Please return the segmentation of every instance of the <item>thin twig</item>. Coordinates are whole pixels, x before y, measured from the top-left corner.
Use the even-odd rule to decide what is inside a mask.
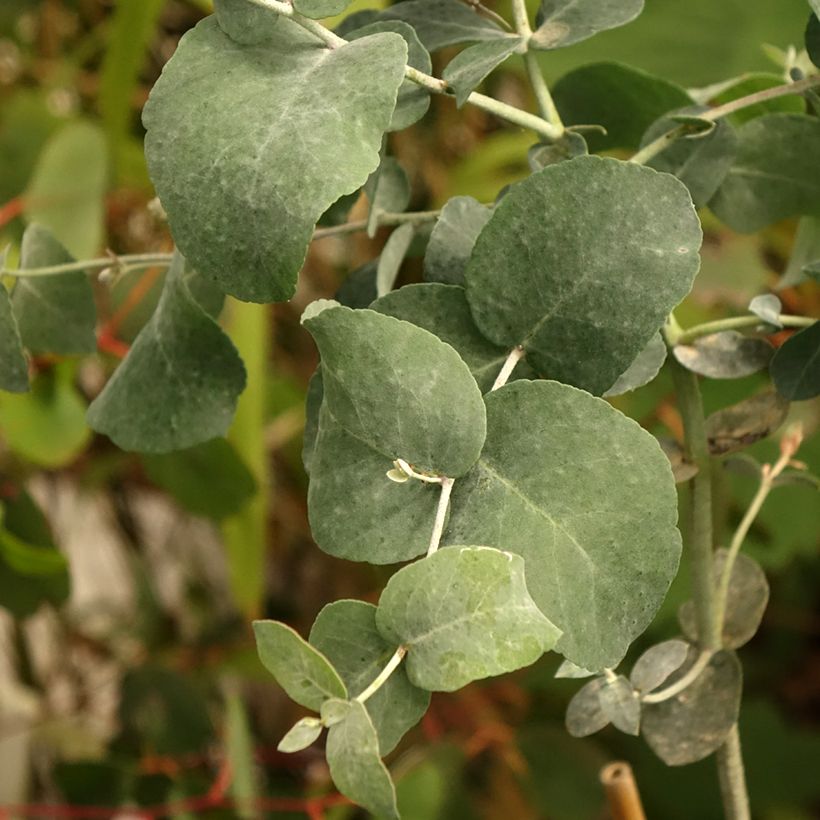
[[[23,269],[0,269],[0,276],[7,275],[19,278],[32,278],[79,272],[96,272],[108,268],[123,272],[157,266],[169,266],[173,258],[173,254],[167,253],[153,253],[155,254],[116,255],[61,264],[51,266]]]
[[[498,389],[506,384],[519,361],[524,357],[526,352],[522,346],[517,346],[511,350],[491,388],[491,392]]]
[[[441,491],[438,504],[432,533],[427,553],[428,557],[433,554],[438,550],[442,535],[449,505],[450,496],[454,482],[454,478],[442,477],[441,482]]]
[[[641,696],[642,703],[655,704],[663,702],[672,698],[690,686],[700,675],[707,666],[714,654],[713,650],[703,650],[695,661],[690,669],[678,680],[666,688]]]
[[[407,652],[407,648],[403,646],[399,646],[384,668],[379,674],[355,699],[357,701],[363,704],[386,682],[401,662]]]
[[[556,127],[553,123],[510,105],[473,91],[467,98],[466,102],[520,127],[533,131],[550,142],[560,137],[564,129]],[[338,48],[347,44],[345,40],[318,22],[300,14],[288,3],[277,0],[249,0],[255,5],[268,9],[288,18],[308,31],[332,49]],[[405,70],[405,78],[425,88],[433,93],[454,97],[446,82],[406,65]]]
[[[748,315],[711,321],[677,332],[670,338],[670,342],[675,345],[682,344],[688,344],[701,337],[730,330],[739,330],[761,326],[765,326],[767,322],[757,315]],[[777,317],[779,322],[783,327],[801,328],[811,326],[818,320],[810,317],[782,314]]]

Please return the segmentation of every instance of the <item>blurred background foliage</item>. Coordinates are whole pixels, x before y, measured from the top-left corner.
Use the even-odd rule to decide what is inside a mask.
[[[166,456],[141,457],[121,452],[86,428],[83,412],[155,306],[163,271],[134,272],[97,287],[100,355],[83,359],[38,357],[32,393],[0,398],[0,805],[142,806],[142,817],[354,817],[355,809],[334,799],[322,757],[312,749],[289,757],[275,752],[276,743],[298,715],[257,662],[247,622],[259,613],[286,620],[305,632],[323,603],[343,596],[375,600],[389,569],[338,562],[313,546],[306,518],[306,478],[299,458],[306,386],[317,356],[297,320],[307,301],[334,293],[348,273],[377,254],[385,235],[316,242],[294,301],[266,308],[229,302],[222,318],[249,366],[249,385],[229,437]],[[171,249],[170,235],[156,210],[142,155],[139,109],[181,35],[209,10],[209,0],[3,0],[0,4],[0,242],[14,258],[26,223],[43,222],[78,258]],[[431,711],[391,758],[406,819],[515,817],[581,820],[603,816],[598,768],[613,757],[632,761],[650,818],[718,818],[717,786],[712,762],[667,770],[640,741],[606,730],[594,739],[572,740],[563,729],[563,712],[578,683],[552,679],[559,659],[547,656],[529,670],[434,698]],[[820,817],[820,631],[817,493],[794,485],[774,492],[751,533],[750,551],[770,573],[772,598],[759,636],[741,653],[747,678],[741,728],[753,805],[766,820]],[[804,0],[650,0],[638,21],[575,47],[539,55],[550,82],[588,61],[619,61],[691,89],[751,71],[782,75],[778,55],[801,43],[808,10]],[[392,138],[394,152],[411,173],[414,209],[436,207],[456,193],[491,201],[501,187],[527,174],[526,151],[533,137],[504,128],[482,112],[436,98],[425,120]],[[706,216],[703,272],[679,316],[686,325],[744,310],[751,297],[775,286],[787,265],[796,225],[788,221],[754,237],[734,235]],[[652,384],[615,402],[658,436],[681,436],[670,380],[664,371]],[[751,478],[726,472],[719,484],[719,543],[736,524],[755,488]],[[685,566],[658,618],[631,654],[676,632],[675,609],[687,594]],[[762,376],[705,384],[708,411],[732,404],[763,385]],[[490,93],[521,106],[533,105],[514,59],[488,80]],[[820,315],[818,287],[810,284],[780,291],[787,312]],[[820,436],[809,437],[799,456],[820,474]],[[819,426],[817,401],[800,403],[795,411],[810,432]],[[401,281],[419,279],[420,259],[408,260]],[[761,442],[750,453],[771,460],[777,443]],[[48,816],[30,806],[12,816]],[[376,6],[373,0],[356,0],[351,9]],[[452,51],[436,56],[439,70]]]

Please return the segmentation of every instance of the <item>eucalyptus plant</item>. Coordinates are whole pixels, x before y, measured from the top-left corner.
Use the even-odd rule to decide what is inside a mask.
[[[405,564],[391,576],[376,605],[349,599],[327,604],[305,639],[284,623],[262,619],[254,624],[260,659],[291,698],[310,712],[281,739],[285,753],[304,749],[328,730],[324,750],[337,789],[378,817],[398,817],[394,787],[383,759],[427,710],[431,694],[530,665],[548,651],[564,656],[558,676],[586,679],[568,707],[567,729],[581,737],[608,725],[641,736],[666,763],[677,767],[715,754],[727,818],[750,817],[737,726],[743,676],[737,651],[754,635],[768,600],[767,578],[741,547],[769,491],[788,480],[815,481],[795,459],[801,432],[789,427],[777,463],[760,465],[737,452],[781,426],[791,404],[820,395],[820,323],[784,313],[775,294],[761,294],[741,316],[682,329],[673,312],[694,285],[702,239],[698,209],[707,208],[732,230],[750,233],[789,217],[801,217],[792,280],[818,279],[816,214],[820,208],[820,75],[802,54],[792,59],[782,83],[745,95],[736,79],[693,92],[616,64],[597,63],[571,72],[549,91],[537,53],[569,46],[636,18],[644,0],[543,0],[534,22],[521,0],[513,0],[511,22],[476,2],[417,0],[346,16],[334,31],[319,21],[345,12],[346,0],[215,0],[216,11],[183,37],[143,110],[148,167],[177,248],[176,253],[75,261],[44,228],[29,226],[11,291],[0,287],[0,386],[9,392],[29,389],[27,353],[93,354],[95,308],[86,273],[107,269],[109,276],[158,263],[169,266],[159,306],[88,412],[89,424],[124,449],[157,454],[189,447],[226,432],[245,383],[244,363],[217,321],[225,296],[261,303],[291,299],[309,244],[319,237],[393,228],[382,253],[335,297],[311,303],[301,319],[322,358],[309,390],[304,450],[310,523],[318,547],[333,556],[380,565]],[[486,204],[458,195],[437,211],[408,212],[409,181],[387,137],[425,117],[433,94],[482,109],[512,127],[533,133],[529,175]],[[668,357],[685,434],[683,447],[661,443],[606,400],[652,381]],[[627,672],[620,668],[631,644],[651,624],[678,570],[681,552],[676,481],[689,485],[686,520],[692,597],[679,611],[681,634],[648,649]],[[726,549],[713,540],[712,475],[732,458],[757,475],[760,489]],[[698,382],[742,376],[768,368],[774,387],[706,419]],[[539,110],[527,112],[476,90],[498,65],[521,58]],[[424,242],[424,282],[394,288],[403,259]],[[805,35],[808,58],[820,66],[820,23],[813,12]],[[451,46],[464,46],[435,78],[429,54]],[[362,190],[370,206],[364,222],[345,221]],[[776,351],[768,336],[796,330]]]

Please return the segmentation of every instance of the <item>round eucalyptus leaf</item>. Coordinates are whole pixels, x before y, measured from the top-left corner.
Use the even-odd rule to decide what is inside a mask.
[[[739,553],[734,563],[728,589],[724,622],[722,630],[722,645],[728,649],[736,649],[747,643],[756,634],[769,600],[769,586],[765,574],[757,562],[747,555]],[[698,630],[694,607],[691,601],[687,601],[679,608],[678,619],[685,634],[692,641],[698,641]],[[713,574],[715,586],[719,583],[724,569],[727,552],[724,548],[715,552]]]
[[[663,762],[670,766],[688,765],[709,756],[721,746],[738,718],[742,685],[741,665],[733,651],[718,651],[695,680],[681,692],[670,699],[655,704],[643,703],[641,732],[648,744]],[[673,684],[688,671],[699,655],[699,650],[693,647],[685,664],[670,676],[668,683]]]
[[[310,642],[330,660],[346,684],[351,698],[358,696],[380,674],[397,647],[389,643],[378,632],[375,619],[376,607],[363,601],[343,600],[331,603],[324,607],[317,617],[310,634]],[[403,735],[423,717],[429,705],[430,694],[412,685],[402,664],[392,674],[385,684],[364,703],[378,734],[380,754],[387,755],[393,750]]]
[[[594,673],[591,671],[578,666],[569,660],[564,660],[559,667],[554,676],[557,680],[565,678],[570,679],[591,677]]]
[[[480,392],[468,368],[453,348],[419,327],[370,310],[353,310],[343,307],[330,307],[302,320],[313,336],[321,353],[325,401],[329,410],[346,431],[390,460],[402,458],[419,470],[454,477],[464,474],[477,461],[486,431],[485,412]]]
[[[411,191],[410,181],[405,171],[396,159],[390,156],[383,156],[378,167],[370,176],[364,186],[364,191],[369,203],[368,223],[367,232],[370,237],[375,236],[378,226],[379,216],[384,212],[401,212],[405,211],[410,201]]]
[[[710,451],[715,455],[723,455],[739,451],[770,435],[779,428],[786,419],[791,404],[772,389],[743,400],[735,405],[720,410],[710,415],[705,422]]]
[[[424,277],[426,281],[457,285],[464,285],[464,274],[477,237],[491,216],[492,210],[471,197],[459,196],[451,199],[446,203],[434,225],[424,260]]]
[[[0,285],[0,389],[8,392],[21,393],[29,390],[28,365],[23,348],[18,326],[12,310],[11,301],[5,286]]]
[[[511,35],[505,38],[485,41],[473,45],[462,51],[448,63],[441,77],[455,94],[456,104],[459,108],[464,104],[469,96],[493,70],[501,64],[520,48],[522,41],[519,36]]]
[[[507,351],[491,343],[480,333],[473,320],[463,287],[434,283],[419,283],[405,286],[382,297],[371,305],[371,309],[412,323],[427,330],[454,348],[467,365],[482,392],[490,390],[508,355]],[[534,377],[532,370],[522,358],[509,380]]]
[[[149,171],[168,218],[176,242],[197,270],[218,282],[224,290],[246,301],[264,302],[291,298],[317,220],[336,200],[362,186],[376,166],[383,133],[388,128],[406,63],[407,43],[394,33],[376,34],[335,49],[323,48],[305,29],[271,12],[265,12],[253,43],[238,42],[225,33],[213,16],[205,19],[184,36],[151,93],[142,115],[147,132],[145,148]]]
[[[509,349],[521,344],[532,367],[542,375],[600,394],[610,388],[661,328],[670,312],[689,291],[698,268],[702,232],[688,192],[677,179],[637,165],[599,157],[584,156],[545,167],[511,188],[479,235],[467,269],[467,296],[477,326],[490,340]]]
[[[528,588],[540,610],[564,632],[556,649],[579,666],[594,671],[618,665],[632,640],[651,622],[677,570],[680,552],[675,485],[669,463],[654,438],[607,403],[575,388],[553,382],[519,380],[487,395],[488,435],[480,460],[467,476],[455,482],[445,543],[483,542],[521,555],[525,560]]]
[[[626,677],[620,675],[611,680],[605,679],[598,695],[601,707],[609,722],[622,732],[635,736],[639,733],[641,710],[641,704],[637,694]]]
[[[651,382],[659,372],[666,359],[667,353],[667,347],[660,333],[652,337],[647,345],[638,355],[629,367],[620,375],[616,381],[603,395],[607,397],[617,396],[634,390]]]
[[[735,331],[724,331],[699,338],[690,344],[675,346],[672,352],[678,362],[689,370],[701,375],[716,379],[726,379],[741,378],[757,372],[767,367],[775,350],[768,341],[762,338],[744,335]]]
[[[782,310],[782,304],[779,298],[773,294],[761,294],[753,298],[749,305],[749,311],[763,319],[766,323],[778,328],[783,328],[779,317]]]
[[[635,663],[630,674],[630,680],[634,688],[645,694],[651,692],[661,686],[673,672],[677,670],[686,660],[690,644],[682,640],[674,639],[659,643],[651,647],[642,654]]]
[[[524,563],[520,556],[485,547],[454,546],[443,549],[400,570],[390,579],[381,596],[376,614],[377,629],[388,642],[407,647],[407,675],[414,685],[432,691],[454,691],[475,680],[512,671],[531,664],[554,645],[561,633],[539,610],[530,596],[524,576]]]
[[[568,732],[574,737],[585,737],[595,733],[606,727],[610,721],[601,704],[600,693],[605,681],[601,676],[587,683],[577,692],[568,705],[565,721]]]

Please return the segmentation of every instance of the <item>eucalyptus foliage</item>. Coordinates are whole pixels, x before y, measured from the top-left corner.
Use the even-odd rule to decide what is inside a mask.
[[[548,91],[533,52],[566,47],[634,19],[643,1],[543,0],[534,26],[516,1],[514,27],[455,0],[413,0],[350,16],[333,32],[318,20],[345,11],[344,0],[216,0],[216,12],[185,35],[152,92],[143,116],[149,170],[177,246],[157,308],[87,413],[90,425],[124,449],[142,452],[148,473],[171,486],[182,471],[210,470],[246,382],[243,361],[218,322],[224,296],[264,303],[291,298],[317,224],[341,229],[360,192],[367,198],[366,233],[389,229],[380,258],[353,273],[336,297],[311,303],[301,319],[322,360],[308,392],[304,458],[309,474],[308,511],[315,542],[332,556],[381,565],[412,562],[393,571],[376,605],[354,600],[333,601],[320,612],[307,640],[285,623],[261,619],[254,624],[260,659],[289,697],[312,712],[285,734],[280,751],[299,752],[324,734],[330,774],[339,790],[377,816],[398,817],[395,790],[384,759],[427,711],[431,695],[528,666],[552,650],[565,657],[558,676],[589,679],[573,698],[566,717],[569,733],[582,737],[611,725],[641,736],[671,766],[696,761],[729,744],[737,720],[743,675],[735,651],[755,635],[769,597],[761,567],[736,551],[691,553],[701,585],[679,611],[683,636],[649,647],[626,674],[614,671],[657,613],[678,570],[681,549],[675,481],[708,481],[710,455],[733,454],[778,429],[792,403],[820,395],[820,324],[783,314],[778,298],[761,294],[741,319],[684,332],[670,315],[690,291],[700,264],[702,208],[736,231],[754,231],[791,216],[803,216],[791,279],[809,280],[817,265],[816,215],[820,209],[820,123],[794,94],[786,111],[751,96],[744,107],[736,81],[696,94],[627,66],[603,61],[573,70]],[[488,204],[456,195],[435,212],[408,213],[412,178],[391,153],[388,134],[411,126],[427,114],[433,93],[479,108],[535,133],[529,173]],[[88,276],[45,226],[29,225],[11,289],[0,287],[0,388],[22,394],[29,388],[26,355],[93,353],[96,314]],[[664,366],[677,375],[687,443],[665,447],[607,400],[651,382]],[[49,545],[29,545],[9,527],[0,531],[0,570],[25,577],[34,600],[58,598],[66,569]],[[696,377],[737,379],[770,368],[775,388],[699,421]],[[497,67],[522,55],[542,116],[536,116],[476,92]],[[220,519],[255,491],[253,477],[238,464],[207,514]],[[396,288],[406,258],[422,249],[424,281]],[[463,45],[435,79],[430,53]],[[702,601],[709,584],[721,594],[718,625]],[[756,468],[767,493],[791,452],[773,468]],[[775,351],[767,335],[802,326]],[[807,32],[810,55],[817,57],[815,17]],[[606,149],[637,153],[629,159],[589,154]],[[14,412],[14,397],[2,396],[0,413]]]

